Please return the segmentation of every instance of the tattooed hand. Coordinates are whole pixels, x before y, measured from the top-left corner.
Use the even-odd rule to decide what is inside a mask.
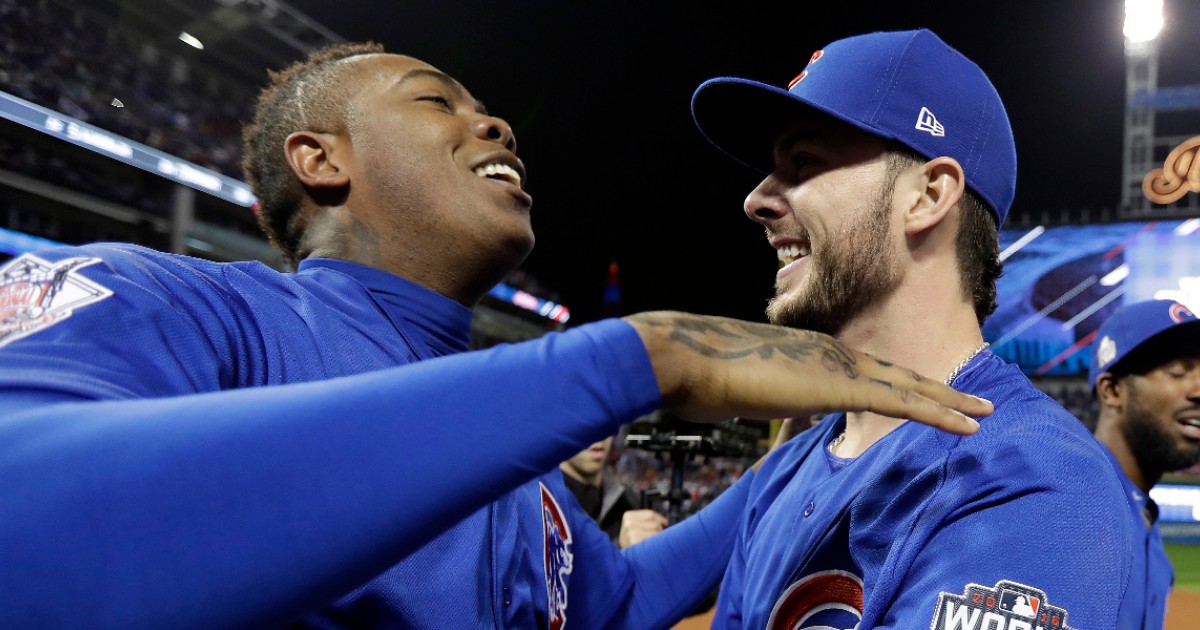
[[[649,353],[665,405],[687,420],[698,422],[717,422],[734,417],[761,419],[804,416],[841,411],[867,411],[920,422],[957,434],[972,434],[978,429],[978,423],[963,413],[978,417],[992,413],[992,403],[957,391],[944,384],[850,348],[825,334],[726,318],[664,311],[637,314],[623,318],[637,329]]]

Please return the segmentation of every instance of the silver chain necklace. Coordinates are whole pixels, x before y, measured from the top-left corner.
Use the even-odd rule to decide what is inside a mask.
[[[955,367],[948,377],[943,381],[949,387],[959,375],[962,370],[977,356],[991,344],[989,342],[985,342],[977,348],[968,356]],[[846,434],[845,428],[843,431],[829,443],[828,448],[832,454],[845,438]]]
[[[982,345],[975,349],[971,354],[958,364],[948,377],[944,380],[944,384],[950,387],[961,371],[977,356],[991,344],[985,341]]]

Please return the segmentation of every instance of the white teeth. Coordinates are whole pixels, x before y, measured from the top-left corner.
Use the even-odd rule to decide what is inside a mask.
[[[790,261],[810,254],[811,250],[809,245],[800,246],[792,244],[783,246],[777,249],[777,256],[780,261]]]
[[[509,166],[504,164],[491,163],[474,168],[474,172],[477,176],[487,178],[492,177],[505,180],[517,186],[521,184],[520,176],[516,170]]]

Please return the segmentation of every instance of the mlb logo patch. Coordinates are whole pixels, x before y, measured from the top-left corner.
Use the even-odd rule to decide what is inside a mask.
[[[930,630],[1075,630],[1067,625],[1067,611],[1049,604],[1045,593],[1039,589],[1002,579],[992,588],[976,584],[968,584],[962,595],[945,592],[940,593]]]
[[[75,310],[111,296],[112,291],[82,276],[77,270],[101,261],[101,258],[72,258],[52,263],[31,254],[25,254],[10,261],[0,268],[0,347],[54,325],[71,316]]]

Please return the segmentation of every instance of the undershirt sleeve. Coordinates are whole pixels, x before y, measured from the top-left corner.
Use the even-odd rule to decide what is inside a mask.
[[[134,401],[39,403],[39,393],[8,389],[0,393],[0,614],[0,624],[7,627],[172,628],[274,627],[285,623],[369,580],[462,518],[661,404],[646,348],[631,326],[615,318],[525,342],[326,381]],[[6,398],[25,407],[13,414]]]
[[[633,576],[632,592],[624,602],[612,602],[617,611],[606,627],[613,628],[668,628],[692,610],[716,588],[727,567],[737,536],[739,523],[748,498],[754,473],[748,470],[741,478],[707,506],[661,533],[622,550]]]

